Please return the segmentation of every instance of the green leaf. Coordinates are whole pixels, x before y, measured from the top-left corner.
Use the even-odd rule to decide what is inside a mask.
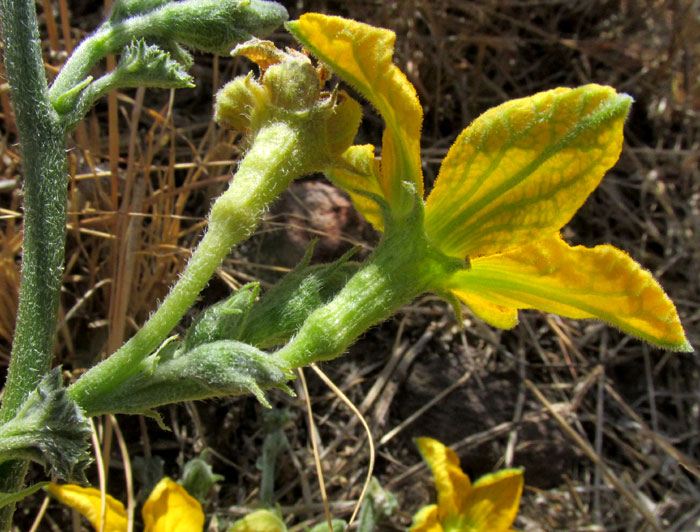
[[[16,492],[12,493],[8,493],[0,492],[0,508],[10,504],[14,504],[33,494],[40,489],[49,484],[49,481],[40,482]]]
[[[274,387],[293,395],[286,383],[293,378],[293,374],[286,364],[273,355],[246,344],[231,340],[220,340],[200,345],[186,352],[177,342],[170,342],[138,364],[133,373],[117,387],[103,392],[95,389],[83,401],[82,406],[92,415],[107,413],[133,413],[155,416],[153,408],[166,404],[190,400],[201,400],[215,397],[236,396],[251,393],[265,406],[270,406],[263,391]]]
[[[13,419],[0,427],[0,456],[2,460],[10,458],[28,459],[41,463],[54,475],[67,480],[75,479],[84,481],[84,470],[91,461],[89,438],[91,431],[86,417],[74,401],[68,398],[63,387],[60,368],[56,367],[50,372],[27,398]]]
[[[196,457],[188,461],[183,468],[182,478],[179,482],[187,492],[200,502],[204,503],[209,492],[214,484],[219,481],[224,480],[224,476],[214,473],[210,464],[205,460],[206,449],[200,457]]]
[[[86,114],[95,102],[109,91],[116,89],[141,87],[174,88],[194,88],[193,78],[185,71],[186,66],[171,58],[171,54],[155,44],[147,44],[144,39],[136,40],[124,47],[117,67],[111,72],[93,81],[90,76],[80,84],[60,96],[53,105],[61,115],[67,130],[72,130]],[[176,43],[170,43],[177,48]]]
[[[186,72],[181,64],[171,58],[170,53],[163,50],[157,45],[147,44],[145,40],[140,39],[133,41],[123,49],[120,60],[114,72],[116,87],[134,87],[139,86],[169,88],[179,88],[194,87],[193,78]]]
[[[220,340],[238,340],[247,323],[249,314],[259,291],[259,283],[251,283],[242,287],[228,298],[208,308],[198,316],[188,330],[184,340],[184,349],[188,351],[202,344],[209,343]]]
[[[315,310],[332,299],[345,285],[360,266],[356,263],[347,261],[356,250],[352,250],[336,261],[330,264],[312,266],[308,265],[312,251],[311,247],[301,263],[263,296],[252,308],[245,327],[238,340],[262,348],[285,343],[301,327],[308,316]]]
[[[398,506],[398,502],[395,496],[389,491],[384,489],[376,478],[372,477],[367,494],[360,510],[359,517],[358,532],[372,532],[376,530],[379,523],[383,520],[391,516],[396,510]]]

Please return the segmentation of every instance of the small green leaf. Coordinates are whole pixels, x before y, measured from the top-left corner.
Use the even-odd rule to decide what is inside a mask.
[[[120,60],[115,70],[95,80],[90,77],[57,98],[54,104],[55,108],[61,115],[67,131],[72,130],[85,115],[96,101],[109,91],[116,89],[141,87],[174,88],[189,88],[194,86],[193,79],[185,70],[186,66],[171,58],[171,54],[155,44],[149,45],[143,39],[134,41],[123,49]],[[177,43],[170,43],[177,49]]]
[[[255,36],[264,37],[273,31],[289,17],[285,8],[277,2],[262,0],[186,0],[167,2],[156,0],[131,0],[116,9],[105,28],[117,34],[128,31],[135,37],[144,37],[150,42],[172,41],[196,50],[213,53],[226,54],[237,44]]]
[[[206,449],[201,456],[193,458],[186,463],[183,469],[182,479],[179,482],[189,494],[202,503],[206,501],[207,496],[213,485],[225,478],[221,475],[214,473],[210,464],[205,460]]]
[[[135,413],[154,416],[153,408],[166,404],[190,400],[201,400],[215,397],[236,396],[251,393],[265,406],[269,406],[263,391],[274,387],[293,395],[286,383],[294,376],[283,361],[252,346],[231,340],[220,340],[200,345],[186,352],[177,342],[172,342],[138,364],[133,373],[117,387],[102,394],[96,389],[81,404],[90,415],[109,413]]]
[[[83,471],[91,461],[89,438],[91,431],[87,419],[74,401],[68,398],[62,385],[60,368],[54,368],[40,383],[38,387],[27,398],[13,419],[0,427],[0,459],[17,458],[33,460],[42,464],[54,475],[67,480],[73,479],[84,480]]]
[[[360,510],[359,517],[358,532],[374,532],[381,521],[391,516],[396,510],[398,506],[398,502],[395,496],[389,491],[384,489],[376,478],[372,477],[367,494]]]
[[[184,349],[188,351],[202,344],[209,343],[219,340],[238,340],[248,321],[248,316],[259,291],[259,283],[251,283],[242,287],[228,298],[208,308],[198,316],[188,330],[184,340]]]
[[[123,49],[120,60],[113,74],[113,80],[110,84],[110,88],[139,87],[137,86],[168,88],[183,88],[194,87],[193,79],[184,69],[183,65],[172,59],[170,53],[163,50],[157,45],[147,44],[145,40],[141,39],[133,41]]]
[[[253,306],[247,322],[238,339],[244,342],[260,348],[282,344],[292,337],[312,312],[330,300],[344,287],[348,280],[358,269],[359,265],[348,260],[355,251],[353,250],[331,264],[308,266],[310,252],[298,266],[271,289]]]
[[[0,492],[0,508],[1,508],[10,504],[14,504],[33,494],[40,489],[49,484],[49,481],[40,482],[16,492],[12,493],[8,493]]]

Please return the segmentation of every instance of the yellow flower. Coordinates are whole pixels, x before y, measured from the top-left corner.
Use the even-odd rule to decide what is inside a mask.
[[[199,502],[186,492],[184,488],[165,476],[155,487],[143,507],[142,514],[146,532],[195,532],[203,530],[205,517]],[[51,482],[47,487],[48,491],[61,502],[75,509],[89,520],[95,530],[100,530],[101,510],[101,494],[99,490],[70,484],[60,485]],[[107,494],[104,532],[127,532],[127,516],[123,504]]]
[[[416,207],[424,209],[423,232],[428,244],[446,256],[465,261],[465,267],[430,282],[430,289],[448,298],[459,312],[458,298],[478,316],[496,327],[511,328],[517,323],[517,309],[535,308],[573,318],[597,318],[660,347],[692,352],[674,306],[653,277],[625,253],[607,244],[590,248],[568,245],[558,234],[600,182],[605,172],[618,160],[622,145],[622,129],[632,98],[609,87],[590,85],[574,89],[560,88],[508,102],[484,113],[459,135],[442,164],[435,186],[424,204],[416,205],[416,196],[423,197],[420,151],[421,108],[414,88],[392,61],[395,33],[342,18],[311,13],[287,24],[288,29],[316,56],[363,95],[379,112],[386,123],[380,162],[374,155],[374,146],[351,146],[343,156],[345,166],[328,172],[330,179],[349,192],[356,206],[377,229],[382,230],[391,222],[399,226]]]
[[[523,474],[521,469],[506,469],[481,477],[473,485],[459,466],[459,459],[455,453],[438,441],[430,438],[418,438],[417,444],[434,477],[438,500],[437,504],[427,506],[416,512],[410,532],[504,532],[509,530],[517,514],[523,487]]]

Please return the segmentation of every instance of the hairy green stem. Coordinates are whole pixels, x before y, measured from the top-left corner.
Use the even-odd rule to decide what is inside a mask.
[[[158,309],[135,335],[110,357],[90,370],[68,389],[68,393],[89,415],[91,402],[115,388],[136,370],[139,362],[158,348],[193,303],[200,292],[208,282],[232,247],[252,234],[269,205],[299,172],[296,155],[299,149],[299,134],[284,123],[276,123],[264,127],[257,135],[250,150],[241,163],[228,189],[216,202],[212,208],[208,230],[196,249],[181,277]]]
[[[228,53],[235,44],[246,40],[253,36],[263,37],[272,31],[288,18],[286,9],[276,2],[261,0],[190,0],[178,2],[164,2],[142,13],[135,13],[122,20],[113,20],[105,23],[81,43],[68,60],[55,80],[50,90],[50,99],[54,105],[58,104],[62,96],[83,82],[88,76],[92,67],[107,55],[120,53],[124,46],[136,39],[144,38],[151,43],[159,43],[174,53],[187,55],[178,45],[214,53]]]
[[[445,256],[432,245],[424,235],[422,227],[422,204],[403,221],[391,224],[382,241],[367,262],[348,282],[334,299],[311,314],[294,338],[275,354],[294,369],[314,362],[332,359],[340,355],[367,329],[389,317],[401,307],[426,291],[440,291],[441,280],[447,278],[449,274],[466,266],[464,261]]]
[[[5,63],[20,141],[23,166],[24,212],[24,226],[20,298],[11,357],[0,414],[0,424],[12,419],[28,394],[36,387],[51,365],[57,320],[58,304],[64,257],[67,188],[65,146],[65,133],[49,100],[34,2],[27,0],[0,0],[0,11],[5,49]],[[22,486],[26,469],[26,462],[12,461],[0,465],[0,492],[15,492]],[[10,528],[14,507],[10,505],[0,512],[0,532]]]

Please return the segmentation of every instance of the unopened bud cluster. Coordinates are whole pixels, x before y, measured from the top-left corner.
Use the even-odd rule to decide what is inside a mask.
[[[253,136],[268,123],[285,122],[308,130],[319,152],[331,157],[337,156],[349,146],[357,130],[361,114],[361,107],[343,91],[324,91],[325,73],[322,67],[315,67],[306,54],[293,50],[281,51],[268,41],[253,39],[236,47],[232,52],[233,56],[243,55],[257,63],[262,71],[258,80],[251,74],[235,78],[221,89],[217,95],[215,116],[218,122]]]

